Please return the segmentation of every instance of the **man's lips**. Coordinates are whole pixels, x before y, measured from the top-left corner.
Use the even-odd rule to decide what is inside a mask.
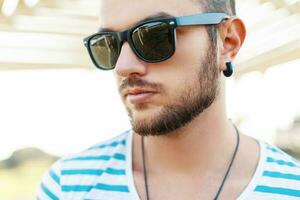
[[[125,97],[129,95],[137,95],[147,93],[157,93],[157,91],[147,89],[139,88],[128,88],[130,89],[126,89],[123,94],[124,94]]]
[[[157,91],[144,89],[140,88],[133,88],[125,90],[124,95],[125,99],[128,99],[131,103],[135,104],[140,103],[142,103],[146,101],[150,98],[156,94],[157,94]]]

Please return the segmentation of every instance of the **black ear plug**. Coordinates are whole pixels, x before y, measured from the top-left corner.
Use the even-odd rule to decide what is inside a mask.
[[[233,72],[233,66],[231,62],[227,62],[226,64],[226,68],[228,68],[224,71],[223,72],[224,76],[227,77],[228,77],[232,76]]]

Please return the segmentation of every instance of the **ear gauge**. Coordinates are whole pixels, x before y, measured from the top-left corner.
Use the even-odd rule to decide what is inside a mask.
[[[225,77],[229,77],[232,76],[234,68],[233,70],[233,66],[231,62],[226,62],[226,69],[227,70],[223,71],[223,73]]]

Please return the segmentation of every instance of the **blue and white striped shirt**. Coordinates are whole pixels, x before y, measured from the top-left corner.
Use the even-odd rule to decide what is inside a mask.
[[[64,158],[56,162],[45,175],[42,180],[38,194],[36,199],[45,200],[59,200],[57,199],[67,200],[140,200],[134,184],[132,169],[132,132],[128,131],[116,137],[94,146],[78,154]],[[300,200],[300,164],[293,158],[277,148],[269,144],[260,141],[260,159],[255,173],[251,181],[239,197],[238,200]]]

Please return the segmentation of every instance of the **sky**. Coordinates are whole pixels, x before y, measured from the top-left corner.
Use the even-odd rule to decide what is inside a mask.
[[[0,75],[0,160],[8,157],[14,150],[26,147],[37,147],[49,153],[61,156],[78,152],[130,129],[129,121],[125,110],[120,100],[112,72],[103,72],[99,70],[75,69],[45,69],[43,70],[1,70]],[[229,118],[240,122],[239,127],[241,131],[256,138],[271,142],[274,132],[278,129],[285,130],[289,129],[295,117],[300,115],[300,95],[299,89],[300,59],[271,69],[263,73],[257,72],[249,73],[237,80],[233,78],[227,80],[227,105]]]

